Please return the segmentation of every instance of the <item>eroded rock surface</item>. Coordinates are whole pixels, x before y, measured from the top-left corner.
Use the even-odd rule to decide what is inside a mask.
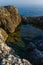
[[[17,8],[13,6],[9,6],[3,7],[0,6],[0,26],[4,28],[6,30],[11,33],[13,33],[21,22],[21,19],[18,12]]]
[[[0,30],[0,36],[2,33],[3,37],[3,40],[6,41],[8,37],[8,35],[5,30],[4,31],[1,27]]]

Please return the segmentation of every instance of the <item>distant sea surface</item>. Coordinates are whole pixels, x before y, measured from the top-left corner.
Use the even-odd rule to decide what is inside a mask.
[[[20,6],[18,7],[19,13],[20,15],[25,16],[43,16],[43,6],[31,6],[23,7],[25,6]]]

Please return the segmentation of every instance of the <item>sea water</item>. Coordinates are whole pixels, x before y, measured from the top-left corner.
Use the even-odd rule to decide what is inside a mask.
[[[18,7],[19,13],[20,15],[25,16],[43,16],[43,6],[20,6]]]

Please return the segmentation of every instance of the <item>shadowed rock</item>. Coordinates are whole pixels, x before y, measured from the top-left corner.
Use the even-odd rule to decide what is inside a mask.
[[[43,29],[43,16],[35,17],[30,17],[22,16],[21,19],[22,23],[27,24],[31,24],[36,27]]]

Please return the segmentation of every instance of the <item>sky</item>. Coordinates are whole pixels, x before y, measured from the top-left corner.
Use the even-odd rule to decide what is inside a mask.
[[[0,0],[0,5],[17,5],[15,6],[21,5],[25,5],[23,6],[30,5],[43,5],[43,0]]]

